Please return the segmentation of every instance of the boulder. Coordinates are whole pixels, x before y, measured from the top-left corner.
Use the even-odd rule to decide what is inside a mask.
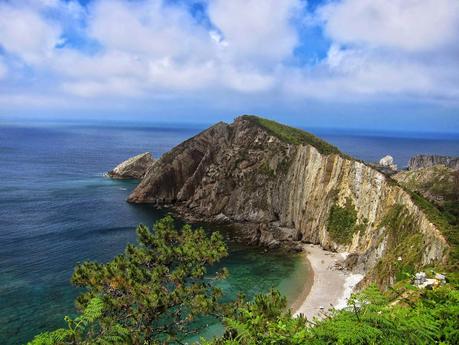
[[[396,171],[397,170],[397,166],[394,162],[393,156],[387,155],[380,159],[379,164],[380,165],[383,167],[386,167]]]

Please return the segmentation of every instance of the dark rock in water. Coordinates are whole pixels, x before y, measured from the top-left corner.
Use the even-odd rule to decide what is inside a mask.
[[[454,170],[459,170],[459,157],[455,157],[435,155],[425,155],[421,154],[412,157],[409,161],[409,165],[408,166],[409,170],[415,170],[423,168],[431,167],[437,165],[444,165]]]
[[[155,162],[150,153],[146,152],[130,158],[127,160],[121,163],[112,170],[107,173],[108,176],[115,179],[142,179],[146,173],[148,169],[152,167]]]

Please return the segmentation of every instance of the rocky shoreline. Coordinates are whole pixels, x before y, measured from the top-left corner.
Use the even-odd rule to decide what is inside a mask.
[[[241,241],[270,248],[285,247],[293,251],[301,251],[304,243],[316,244],[329,251],[351,253],[346,263],[348,268],[365,275],[364,284],[375,282],[384,288],[392,283],[398,262],[393,262],[392,257],[402,257],[402,264],[417,267],[444,261],[447,255],[448,245],[441,233],[418,205],[409,193],[388,177],[364,163],[343,154],[335,147],[306,132],[253,116],[240,116],[231,124],[220,122],[177,146],[149,166],[137,187],[127,200],[132,203],[149,203],[159,208],[166,208],[189,222],[219,223],[232,226]],[[398,234],[402,223],[407,248],[398,247]]]

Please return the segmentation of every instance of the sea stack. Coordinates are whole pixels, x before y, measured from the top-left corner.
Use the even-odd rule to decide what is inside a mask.
[[[136,179],[141,180],[144,176],[147,171],[155,162],[152,156],[148,151],[130,158],[116,166],[115,168],[107,173],[108,176],[114,179]]]

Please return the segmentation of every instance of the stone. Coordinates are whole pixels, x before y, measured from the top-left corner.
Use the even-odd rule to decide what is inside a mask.
[[[436,165],[443,165],[454,170],[459,170],[459,157],[444,156],[438,155],[432,155],[420,154],[414,156],[410,158],[408,165],[408,170],[415,170],[425,168],[432,167]]]
[[[380,159],[379,164],[380,166],[388,168],[395,171],[397,170],[397,166],[394,162],[393,156],[387,155]]]
[[[381,259],[392,249],[386,240],[387,229],[380,226],[389,209],[401,204],[414,220],[413,227],[422,236],[425,249],[421,254],[420,265],[427,265],[444,260],[448,245],[441,233],[414,202],[409,193],[371,166],[333,150],[323,152],[324,143],[317,138],[310,142],[291,142],[256,122],[250,117],[240,116],[231,124],[220,122],[172,149],[151,166],[127,200],[132,203],[151,203],[158,207],[170,205],[172,211],[184,218],[204,222],[230,222],[241,239],[248,243],[274,248],[282,246],[289,247],[296,241],[318,244],[328,250],[351,253],[345,264],[364,274],[373,270]],[[349,201],[356,210],[358,224],[367,224],[364,234],[356,232],[348,243],[335,243],[327,230],[331,207],[336,203],[343,206]],[[389,285],[394,277],[385,277]],[[277,124],[287,131],[292,129]]]
[[[130,158],[116,166],[115,168],[107,173],[108,176],[114,179],[142,179],[148,170],[148,169],[152,167],[155,161],[149,152],[146,152]]]

